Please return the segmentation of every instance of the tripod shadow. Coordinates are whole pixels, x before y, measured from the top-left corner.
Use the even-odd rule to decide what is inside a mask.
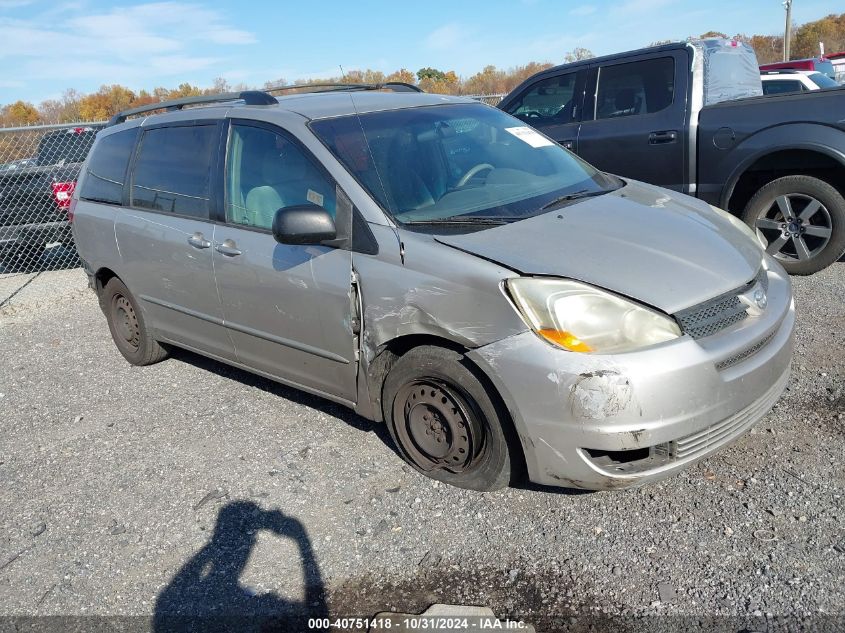
[[[307,626],[309,618],[327,618],[328,610],[322,577],[305,527],[296,519],[276,510],[268,511],[249,501],[234,501],[221,507],[211,540],[184,565],[157,597],[152,631],[157,633],[238,631],[267,633],[277,631],[316,630]],[[263,529],[277,536],[292,539],[298,547],[304,582],[304,601],[292,601],[274,593],[256,594],[240,584],[239,579],[247,564],[258,534]]]

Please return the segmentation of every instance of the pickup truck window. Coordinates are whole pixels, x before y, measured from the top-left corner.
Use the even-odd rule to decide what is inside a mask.
[[[577,72],[550,77],[542,80],[532,85],[517,99],[507,109],[508,113],[528,122],[538,124],[564,124],[573,121],[574,105],[573,97],[575,90]]]
[[[65,164],[80,163],[84,161],[94,142],[97,130],[90,127],[78,127],[54,131],[43,136],[39,143],[37,155],[37,164],[41,166]]]
[[[674,60],[671,56],[601,67],[599,73],[595,119],[605,119],[649,114],[661,111],[672,104],[674,96]]]
[[[137,128],[115,133],[102,137],[96,145],[86,169],[86,174],[80,193],[82,199],[110,204],[121,204],[125,178],[127,168],[137,134]]]
[[[144,132],[135,166],[132,188],[132,207],[168,212],[185,216],[207,219],[209,214],[210,186],[210,167],[215,148],[217,126],[212,124],[155,128]]]

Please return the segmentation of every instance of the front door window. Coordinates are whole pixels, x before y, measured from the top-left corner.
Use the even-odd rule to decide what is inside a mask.
[[[227,190],[226,221],[238,225],[249,226],[270,230],[276,211],[281,208],[299,205],[312,204],[323,208],[335,216],[335,190],[332,184],[305,154],[299,145],[286,136],[263,128],[233,124],[227,164]]]

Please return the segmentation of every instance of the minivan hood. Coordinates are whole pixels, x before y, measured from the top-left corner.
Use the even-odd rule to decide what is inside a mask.
[[[739,287],[753,279],[761,266],[762,250],[726,219],[713,212],[706,203],[694,198],[634,181],[628,181],[626,186],[604,195],[586,199],[532,218],[464,235],[437,236],[437,241],[492,261],[523,274],[550,275],[576,279],[627,296],[671,314]]]

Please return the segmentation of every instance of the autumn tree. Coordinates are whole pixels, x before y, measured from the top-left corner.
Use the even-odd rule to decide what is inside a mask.
[[[414,73],[404,68],[402,68],[386,76],[384,81],[391,82],[401,82],[410,84],[414,84],[416,80]]]
[[[288,85],[288,81],[282,77],[277,78],[279,79],[267,81],[263,85],[263,89],[268,90],[277,87]]]
[[[174,99],[198,96],[202,96],[205,91],[199,87],[186,82],[181,84],[176,89],[168,91],[166,99]]]
[[[339,83],[358,84],[372,84],[383,83],[385,80],[385,76],[383,72],[371,69],[361,70],[348,70],[340,80]]]
[[[0,122],[6,126],[17,126],[34,124],[39,122],[40,116],[38,111],[33,104],[20,100],[5,106],[0,111]]]
[[[82,119],[88,121],[99,121],[107,119],[119,112],[130,108],[136,98],[135,92],[119,84],[101,86],[99,91],[82,98],[79,105],[79,114]]]
[[[221,77],[216,77],[213,81],[212,86],[205,91],[211,94],[218,94],[232,92],[233,88],[230,84],[225,78]]]
[[[845,13],[839,15],[831,14],[819,20],[807,23],[796,28],[791,46],[791,52],[794,58],[814,57],[820,55],[819,44],[823,43],[826,52],[831,53],[845,50]]]
[[[426,67],[418,70],[416,74],[418,80],[421,81],[424,79],[431,79],[435,81],[442,81],[445,77],[445,73],[437,69],[430,67]]]
[[[505,79],[504,89],[507,93],[528,78],[541,71],[549,68],[554,65],[549,62],[530,62],[523,66],[517,66],[509,70]]]
[[[455,72],[450,70],[446,72],[439,72],[439,76],[424,76],[419,82],[419,87],[426,92],[437,94],[459,94],[461,86],[460,79]]]
[[[464,81],[463,90],[465,94],[495,94],[505,91],[507,75],[505,71],[497,69],[495,65],[488,65],[483,68],[481,72],[474,74]]]
[[[577,47],[573,50],[564,54],[564,63],[569,63],[594,58],[595,56],[592,51],[583,47]]]

